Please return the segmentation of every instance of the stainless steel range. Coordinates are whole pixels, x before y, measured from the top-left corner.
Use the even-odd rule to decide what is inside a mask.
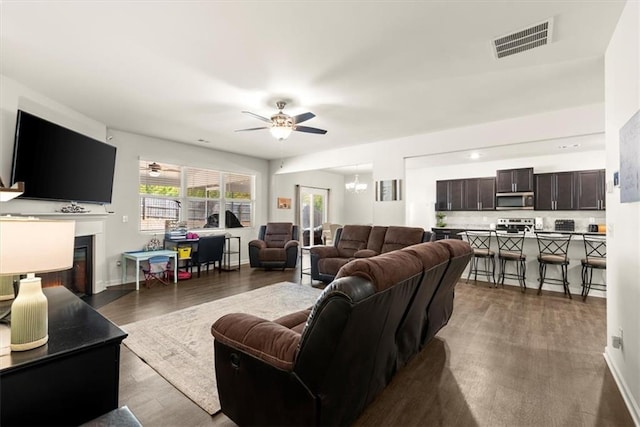
[[[521,232],[521,231],[530,232],[534,232],[535,223],[535,219],[531,218],[498,218],[496,225],[496,231]]]

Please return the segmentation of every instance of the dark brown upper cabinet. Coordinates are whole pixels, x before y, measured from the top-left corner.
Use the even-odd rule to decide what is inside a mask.
[[[535,210],[575,210],[575,195],[574,172],[560,172],[558,173],[535,174],[535,180],[536,184],[535,189]]]
[[[496,192],[499,193],[522,192],[532,192],[534,189],[534,179],[533,168],[520,168],[516,169],[498,170],[496,173]]]
[[[495,210],[495,196],[496,182],[494,177],[490,177],[486,178],[477,178],[465,179],[465,210]]]
[[[605,195],[606,191],[605,170],[588,170],[575,172],[577,209],[584,210],[605,210]]]
[[[445,211],[464,210],[464,179],[458,179],[454,180],[444,180],[436,181],[436,210],[441,211]]]

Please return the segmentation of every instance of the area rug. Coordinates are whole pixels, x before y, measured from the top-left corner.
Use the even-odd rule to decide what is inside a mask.
[[[213,338],[210,332],[211,325],[219,318],[225,314],[236,312],[246,312],[270,320],[275,319],[283,315],[312,306],[322,290],[299,284],[282,282],[226,298],[180,310],[169,314],[128,324],[120,327],[129,334],[123,343],[133,352],[174,386],[207,412],[212,415],[219,411],[220,407],[215,376]]]

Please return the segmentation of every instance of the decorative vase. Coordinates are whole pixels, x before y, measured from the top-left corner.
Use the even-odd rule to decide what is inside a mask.
[[[13,287],[14,280],[14,276],[0,276],[0,301],[10,300],[15,297],[14,292],[14,285]]]
[[[40,277],[35,277],[33,273],[29,273],[26,278],[21,280],[18,294],[11,307],[11,344],[10,346],[12,351],[26,351],[46,344],[48,340],[48,301],[42,290]]]

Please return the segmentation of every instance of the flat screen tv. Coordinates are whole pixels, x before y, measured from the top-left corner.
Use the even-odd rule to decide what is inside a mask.
[[[25,190],[21,198],[92,203],[103,204],[111,202],[116,153],[116,147],[109,145],[18,109],[12,167],[11,182],[24,181]]]

